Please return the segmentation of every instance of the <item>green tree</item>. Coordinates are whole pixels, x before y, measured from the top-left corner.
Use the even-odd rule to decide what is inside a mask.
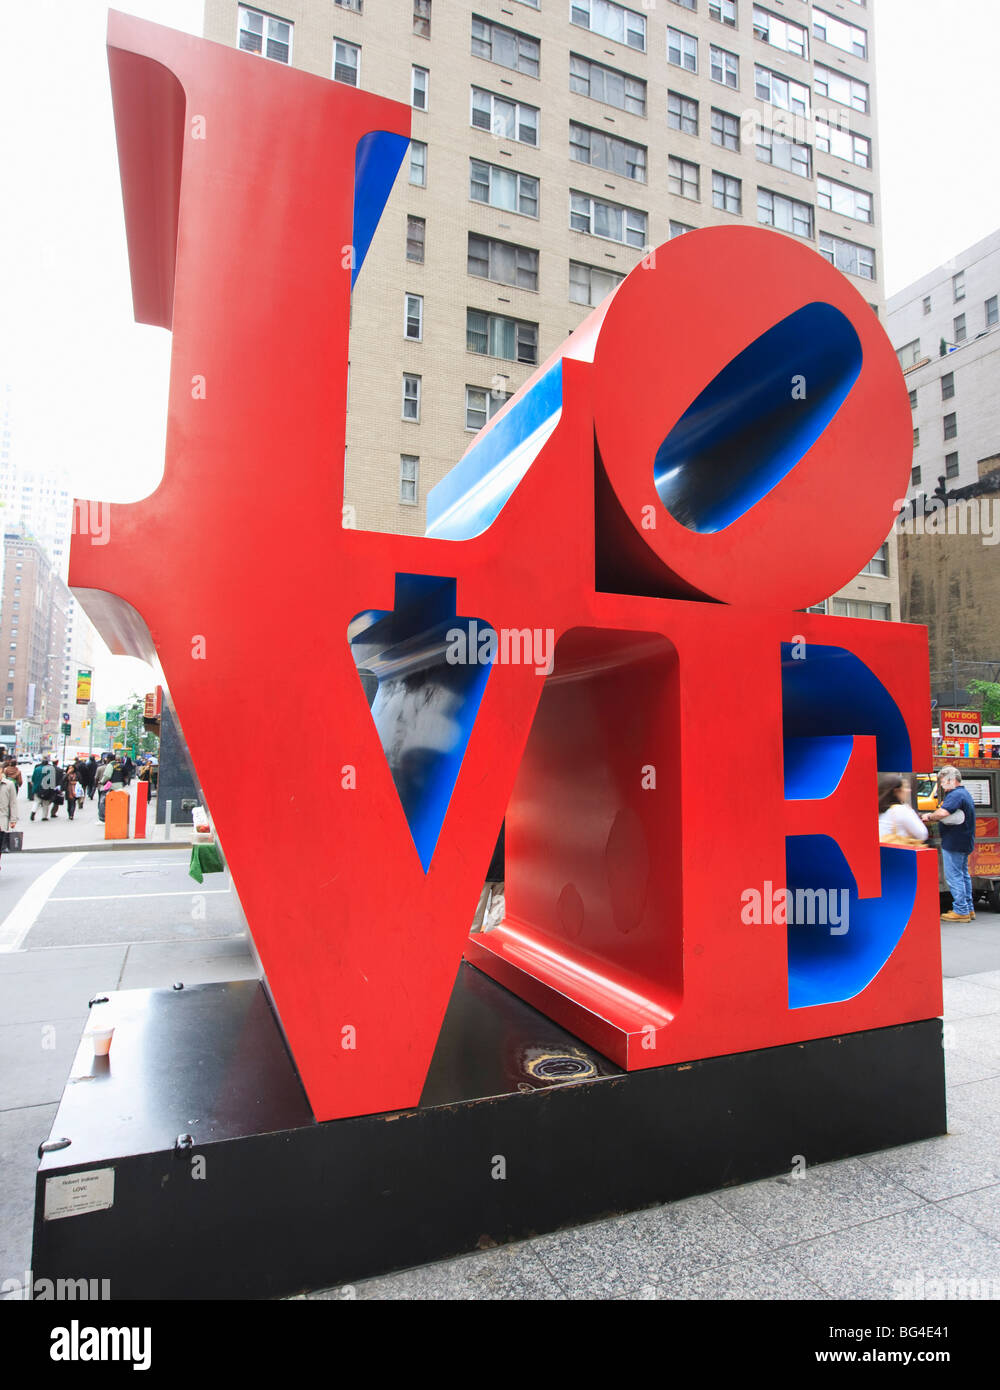
[[[159,740],[156,735],[146,731],[143,722],[144,698],[133,692],[121,707],[126,719],[124,742],[124,750],[133,755],[137,753],[157,753]]]
[[[970,695],[976,698],[981,697],[981,707],[984,724],[1000,724],[1000,683],[977,680],[970,680],[967,685],[967,689]]]

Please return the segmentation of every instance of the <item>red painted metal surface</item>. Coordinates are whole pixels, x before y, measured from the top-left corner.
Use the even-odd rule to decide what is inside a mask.
[[[338,250],[351,242],[354,147],[371,130],[408,134],[408,108],[245,54],[112,14],[109,47],[137,317],[174,331],[165,474],[156,493],[138,504],[112,507],[109,544],[74,538],[70,582],[115,649],[160,660],[294,1056],[317,1119],[416,1105],[461,957],[465,956],[628,1067],[656,1065],[935,1016],[941,996],[934,857],[918,853],[916,903],[898,943],[869,986],[844,1001],[791,1009],[785,930],[744,925],[738,905],[746,888],[786,879],[786,837],[804,823],[837,836],[866,896],[878,892],[872,748],[859,738],[840,807],[787,808],[783,789],[781,644],[802,640],[855,653],[887,688],[909,730],[916,765],[929,765],[926,634],[920,629],[795,613],[857,572],[889,530],[909,465],[910,411],[895,357],[867,303],[822,259],[773,232],[719,229],[663,246],[566,345],[559,424],[492,526],[463,543],[341,529],[350,275]],[[725,532],[698,535],[669,517],[653,489],[652,454],[692,400],[728,361],[779,319],[816,300],[834,305],[856,330],[864,363],[845,404],[795,468]],[[365,610],[392,610],[398,574],[455,577],[457,610],[501,628],[550,630],[559,645],[549,679],[524,662],[492,668],[429,868],[422,868],[347,642],[348,623]],[[507,818],[508,921],[497,932],[469,937],[468,927],[504,814]],[[270,728],[299,732],[304,756],[275,774],[257,740],[262,709]]]

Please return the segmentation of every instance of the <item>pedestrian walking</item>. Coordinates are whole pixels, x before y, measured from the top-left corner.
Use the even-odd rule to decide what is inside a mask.
[[[938,810],[921,815],[925,823],[940,823],[941,852],[944,875],[952,897],[952,909],[942,914],[942,920],[952,922],[968,922],[974,919],[971,878],[968,867],[968,858],[974,847],[975,837],[975,805],[969,792],[962,784],[962,774],[955,766],[944,766],[939,770],[938,779],[940,797]]]
[[[7,847],[7,833],[15,829],[17,822],[17,783],[10,774],[10,765],[4,768],[2,780],[0,780],[0,858]]]
[[[48,754],[44,754],[39,762],[32,771],[27,798],[33,802],[30,818],[33,822],[36,818],[36,812],[40,814],[40,819],[44,821],[49,818],[51,807],[51,798],[55,783],[55,773]]]
[[[879,841],[906,844],[921,843],[927,840],[929,831],[911,804],[909,784],[900,775],[881,775],[879,779]]]
[[[73,822],[78,803],[78,797],[82,797],[82,787],[79,782],[75,763],[69,765],[65,772],[62,789],[65,800],[68,819]]]

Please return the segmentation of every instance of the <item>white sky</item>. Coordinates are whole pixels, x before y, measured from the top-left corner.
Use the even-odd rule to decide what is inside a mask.
[[[99,0],[0,0],[0,17],[9,12],[0,43],[0,180],[4,201],[0,225],[0,377],[16,389],[16,456],[39,467],[66,465],[76,496],[132,501],[154,489],[162,469],[169,345],[166,331],[133,324],[105,49],[106,5]],[[876,0],[876,45],[886,293],[893,293],[1000,225],[1000,183],[995,142],[995,64],[1000,45],[1000,2],[993,0]],[[149,668],[121,657],[97,663],[94,696],[102,708],[151,685]],[[116,8],[198,34],[202,26],[203,0],[120,0]]]

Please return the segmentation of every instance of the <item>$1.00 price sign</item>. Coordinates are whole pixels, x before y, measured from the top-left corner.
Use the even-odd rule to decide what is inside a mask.
[[[979,711],[942,709],[940,713],[941,736],[946,739],[967,738],[979,739],[981,732],[981,715]]]

